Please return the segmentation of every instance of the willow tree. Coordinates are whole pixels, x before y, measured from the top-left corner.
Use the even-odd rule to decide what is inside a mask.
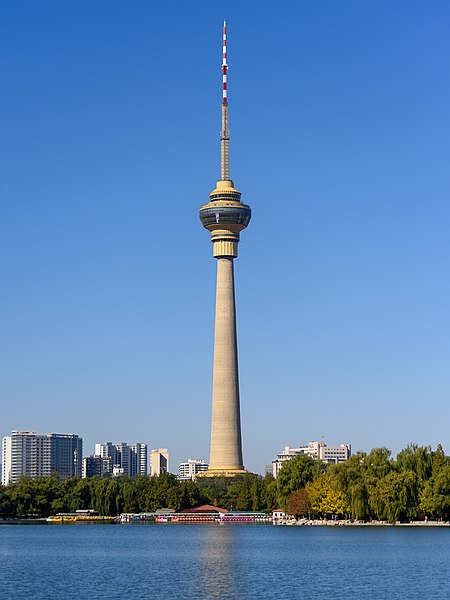
[[[419,508],[418,505],[418,498],[419,492],[418,477],[412,471],[402,472],[396,472],[392,471],[383,478],[379,480],[375,486],[370,490],[369,497],[369,504],[378,519],[393,522],[417,516]]]
[[[404,472],[410,471],[415,473],[418,479],[420,485],[421,485],[432,476],[433,453],[430,446],[419,447],[417,444],[407,444],[409,445],[398,453],[396,459],[396,466],[399,471]]]

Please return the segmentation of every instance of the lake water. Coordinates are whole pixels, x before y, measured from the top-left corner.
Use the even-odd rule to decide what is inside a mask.
[[[159,600],[214,599],[229,600],[266,599],[365,599],[450,599],[450,528],[275,527],[267,525],[175,525],[171,524],[107,525],[0,525],[0,600],[43,599],[152,599]]]

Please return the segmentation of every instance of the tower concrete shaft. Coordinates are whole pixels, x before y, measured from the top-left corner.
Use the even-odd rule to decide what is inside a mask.
[[[224,22],[222,71],[223,75],[221,149],[221,179],[216,183],[216,187],[210,194],[210,201],[200,208],[200,219],[204,227],[210,231],[213,245],[213,255],[217,260],[217,277],[214,352],[211,441],[209,469],[203,476],[215,476],[220,475],[233,476],[246,472],[243,465],[241,430],[235,297],[234,282],[234,260],[238,255],[238,244],[241,231],[246,228],[251,218],[251,207],[241,202],[241,193],[235,188],[229,172],[229,141],[228,118],[226,26]]]
[[[212,416],[211,438],[209,472],[233,474],[244,470],[242,454],[238,365],[234,280],[233,257],[219,257],[217,264],[216,306],[215,325]]]

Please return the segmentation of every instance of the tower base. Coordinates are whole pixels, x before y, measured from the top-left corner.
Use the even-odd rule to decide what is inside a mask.
[[[213,468],[203,472],[197,475],[196,477],[204,478],[208,478],[223,477],[232,478],[236,476],[240,476],[245,475],[250,473],[243,468],[241,469],[222,467],[218,468]]]

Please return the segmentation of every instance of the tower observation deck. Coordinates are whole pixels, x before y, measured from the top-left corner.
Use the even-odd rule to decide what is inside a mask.
[[[209,194],[209,202],[200,208],[199,214],[202,224],[211,234],[213,254],[217,261],[216,304],[214,350],[211,439],[209,469],[202,476],[235,476],[246,472],[243,464],[241,430],[237,343],[234,277],[234,260],[238,255],[238,245],[241,231],[247,227],[251,218],[251,207],[241,202],[241,193],[236,189],[230,177],[229,156],[228,101],[227,78],[227,44],[226,23],[223,31],[222,92],[221,169],[221,179],[217,181],[215,189]]]

